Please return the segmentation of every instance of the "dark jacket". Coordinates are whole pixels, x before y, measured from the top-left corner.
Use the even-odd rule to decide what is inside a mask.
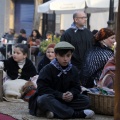
[[[38,66],[38,74],[42,68],[46,65],[50,63],[50,61],[46,56],[45,54],[43,58],[39,63]]]
[[[77,98],[77,97],[80,93],[81,89],[80,88],[80,84],[79,79],[78,72],[75,66],[72,67],[70,71],[67,72],[67,74],[62,73],[60,77],[56,76],[60,73],[60,70],[59,70],[52,65],[53,64],[49,64],[47,65],[42,69],[41,70],[39,74],[39,77],[37,81],[37,92],[30,98],[29,103],[30,114],[35,115],[36,113],[36,102],[37,96],[40,96],[46,94],[52,94],[57,98],[55,99],[62,100],[62,97],[63,93],[68,91],[72,92],[73,96],[73,99]]]
[[[3,60],[4,64],[4,71],[6,71],[8,76],[12,79],[12,80],[17,79],[18,75],[18,70],[20,69],[17,62],[13,60],[13,57],[10,58],[6,60]],[[37,73],[37,72],[35,67],[31,61],[31,59],[30,61],[27,57],[26,59],[26,62],[22,69],[21,77],[18,79],[23,79],[27,80],[31,79],[29,78],[32,77],[38,74]]]
[[[24,39],[27,43],[27,38],[20,35],[19,36],[17,40],[17,43],[22,43],[22,42]]]
[[[76,66],[80,71],[81,67],[83,60],[85,54],[88,49],[92,47],[93,41],[93,34],[86,28],[83,30],[79,30],[78,28],[77,32],[75,29],[71,28],[69,28],[69,29],[65,31],[65,32],[61,37],[60,41],[65,41],[70,43],[75,47],[75,51],[73,52],[72,61],[71,59],[72,64]]]

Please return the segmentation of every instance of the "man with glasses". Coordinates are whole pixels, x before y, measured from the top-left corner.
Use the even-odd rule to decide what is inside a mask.
[[[73,15],[73,22],[70,28],[66,30],[64,34],[61,36],[61,40],[59,41],[66,41],[70,43],[75,47],[75,52],[74,50],[73,56],[71,60],[72,64],[74,64],[78,69],[79,72],[81,69],[81,67],[85,53],[86,51],[92,47],[93,39],[93,35],[91,31],[85,27],[87,19],[86,14],[84,12],[80,11],[76,11]]]

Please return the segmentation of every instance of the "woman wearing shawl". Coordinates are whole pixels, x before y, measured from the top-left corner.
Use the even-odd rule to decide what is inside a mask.
[[[113,46],[115,41],[115,33],[111,30],[107,28],[103,28],[101,29],[96,33],[94,37],[95,37],[95,44],[92,49],[91,49],[87,52],[85,56],[84,61],[81,72],[80,73],[80,80],[82,84],[82,86],[89,88],[91,88],[95,86],[98,81],[102,72],[103,69],[105,65],[109,59],[110,58],[114,55],[114,53],[112,49]]]
[[[107,88],[113,89],[113,85],[114,81],[115,77],[114,79],[115,75],[115,61],[116,49],[116,45],[115,43],[114,52],[114,56],[110,58],[104,67],[104,68],[100,77],[98,84],[98,86],[103,87],[109,87]]]

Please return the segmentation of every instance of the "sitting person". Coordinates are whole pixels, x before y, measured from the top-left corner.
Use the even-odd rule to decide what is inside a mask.
[[[19,36],[19,34],[15,33],[13,39],[13,43],[16,44]]]
[[[17,39],[17,43],[23,43],[23,41],[26,41],[27,43],[26,30],[22,29],[21,28],[20,33]]]
[[[46,51],[46,52],[42,60],[39,62],[38,67],[38,74],[42,68],[46,65],[50,63],[50,61],[52,61],[55,57],[54,49],[55,45],[56,44],[52,43],[48,45]]]
[[[9,32],[4,34],[2,37],[3,38],[2,42],[3,44],[4,45],[0,47],[0,51],[4,57],[6,57],[6,53],[9,53],[9,54],[7,55],[12,54],[12,45],[8,44],[10,45],[7,45],[7,52],[6,51],[6,45],[4,44],[9,43],[11,42],[12,44],[14,40],[13,40],[15,32],[14,29],[9,29]],[[5,40],[5,39],[8,41],[4,42],[3,41],[6,41]]]
[[[53,38],[53,33],[51,31],[47,31],[46,35],[46,39],[44,40],[48,41],[53,39],[52,36]]]
[[[20,98],[21,97],[21,93],[19,96],[18,93],[19,92],[15,92],[17,89],[17,91],[21,92],[23,85],[28,81],[37,75],[37,72],[35,67],[31,61],[27,57],[28,49],[27,45],[23,44],[20,44],[16,45],[14,49],[14,53],[13,56],[6,60],[4,60],[0,61],[0,68],[1,68],[6,72],[6,76],[3,79],[3,88],[5,97],[9,97],[11,96],[16,98]],[[12,91],[14,91],[14,92],[11,93],[8,91],[8,88],[10,85]],[[16,84],[15,85],[16,81],[20,81],[18,83],[20,84]],[[11,86],[15,86],[13,87],[11,87]]]
[[[41,43],[42,37],[38,30],[34,29],[31,34],[27,41],[27,43],[31,46],[38,46],[35,48],[32,47],[31,50],[31,54],[35,55],[36,57],[38,55],[39,51],[40,41]]]
[[[15,34],[15,30],[13,29],[9,29],[9,32],[6,33],[1,37],[8,40],[7,41],[9,44],[9,40],[13,40],[14,34]]]
[[[116,46],[115,44],[114,52],[114,56],[110,58],[104,67],[104,68],[101,75],[98,83],[98,87],[107,87],[111,89],[113,89],[114,84],[112,83],[114,83],[115,75],[115,60],[116,50]]]
[[[113,46],[115,42],[115,33],[111,30],[107,28],[103,28],[101,29],[96,33],[94,37],[95,37],[95,45],[87,52],[85,56],[83,65],[82,66],[82,70],[80,72],[80,79],[82,86],[86,87],[87,88],[91,88],[95,86],[99,79],[103,69],[109,58],[111,58],[114,54],[113,50],[112,49]]]
[[[87,96],[80,94],[81,90],[80,86],[79,77],[77,69],[74,65],[72,65],[70,61],[72,56],[72,54],[75,48],[70,43],[66,42],[61,42],[57,43],[54,49],[55,51],[56,58],[54,59],[40,71],[38,80],[37,81],[37,88],[36,92],[29,100],[29,107],[30,111],[29,111],[31,115],[41,116],[42,114],[45,115],[45,113],[47,118],[51,118],[55,117],[63,119],[70,118],[92,118],[94,114],[94,113],[92,110],[88,109],[90,104],[89,98]]]

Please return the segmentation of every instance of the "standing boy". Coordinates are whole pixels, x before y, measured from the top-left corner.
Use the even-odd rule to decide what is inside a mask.
[[[30,114],[38,116],[41,116],[42,111],[46,116],[47,118],[51,118],[55,117],[64,119],[67,118],[92,118],[94,114],[94,112],[93,111],[88,109],[88,108],[90,104],[88,97],[84,95],[80,94],[81,90],[80,88],[80,84],[78,75],[77,68],[71,64],[70,59],[71,61],[72,54],[75,48],[69,43],[67,42],[61,42],[57,43],[54,49],[55,49],[55,52],[56,58],[53,60],[40,71],[39,76],[37,83],[37,91],[35,95],[30,98],[29,104]]]

